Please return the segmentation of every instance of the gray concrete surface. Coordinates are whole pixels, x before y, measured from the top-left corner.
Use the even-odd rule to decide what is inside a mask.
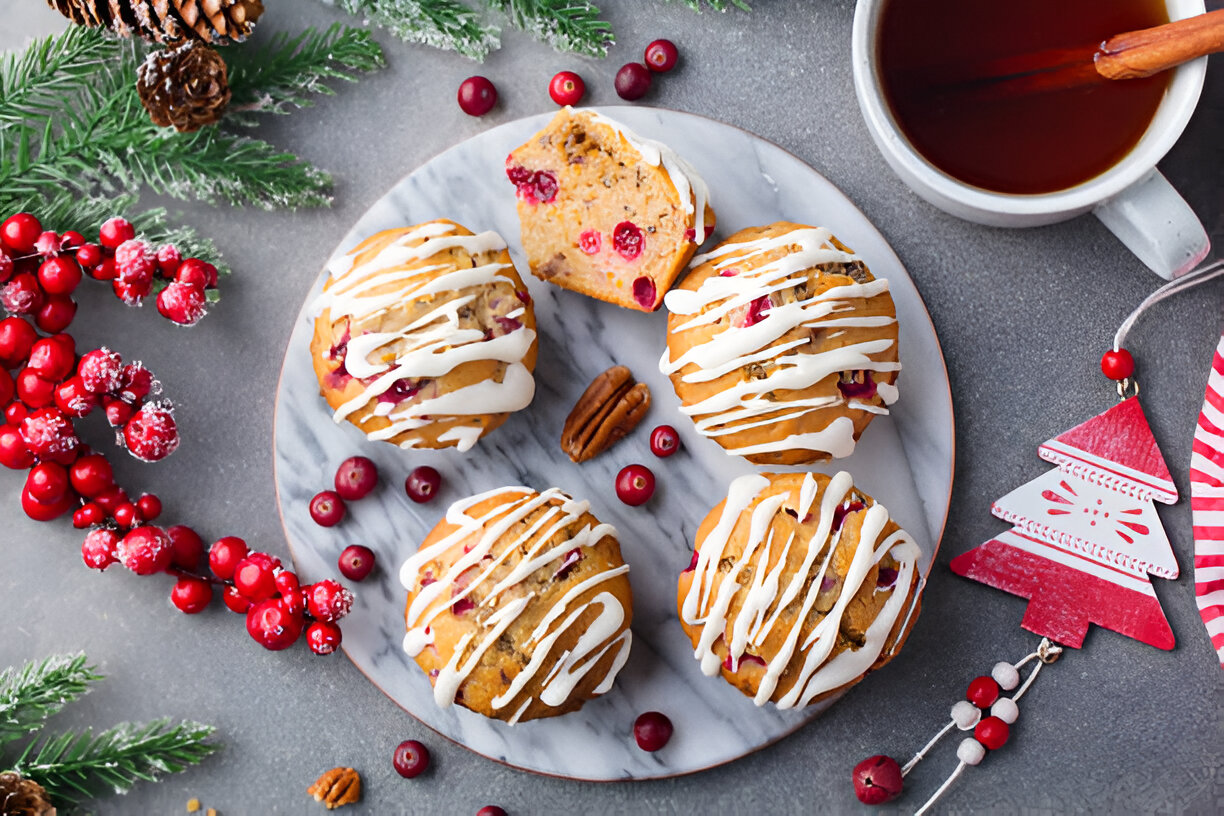
[[[168,607],[168,583],[82,567],[78,534],[66,523],[36,524],[17,507],[22,475],[0,472],[4,524],[0,532],[0,667],[62,650],[86,649],[110,679],[52,723],[64,727],[170,715],[215,722],[227,747],[203,767],[98,804],[98,813],[174,814],[193,796],[225,815],[322,812],[303,792],[320,772],[340,763],[355,766],[365,775],[365,802],[347,813],[472,814],[482,804],[499,803],[512,814],[779,814],[860,812],[848,778],[855,761],[878,751],[906,757],[941,725],[970,678],[1029,650],[1036,639],[1019,628],[1023,601],[951,575],[946,561],[1005,528],[988,514],[990,501],[1049,467],[1036,457],[1036,444],[1108,407],[1112,397],[1095,364],[1118,322],[1158,283],[1092,217],[1027,232],[994,230],[959,222],[918,201],[889,171],[869,141],[853,96],[849,64],[851,0],[757,0],[753,14],[703,15],[652,0],[605,2],[622,42],[603,63],[564,56],[513,32],[484,67],[381,35],[391,66],[308,110],[266,123],[259,134],[335,172],[337,204],[330,210],[273,214],[172,204],[224,249],[239,273],[225,282],[223,304],[199,327],[186,333],[94,291],[73,329],[82,345],[106,343],[149,364],[179,404],[187,441],[176,456],[151,468],[116,456],[121,482],[157,491],[174,517],[192,522],[209,538],[235,532],[284,557],[287,551],[274,503],[271,448],[272,400],[291,321],[322,261],[357,217],[396,179],[436,153],[492,124],[549,109],[546,82],[556,70],[575,67],[587,77],[593,103],[613,103],[612,74],[657,35],[679,42],[684,66],[658,86],[649,103],[706,114],[754,131],[796,153],[846,191],[892,242],[926,299],[944,345],[958,414],[957,476],[947,530],[917,628],[901,657],[809,728],[769,748],[711,772],[653,783],[594,785],[538,777],[490,763],[436,736],[401,712],[343,658],[317,659],[304,649],[267,653],[248,640],[238,619],[219,606],[192,620]],[[1194,607],[1190,510],[1185,502],[1160,509],[1184,573],[1179,580],[1154,582],[1179,641],[1167,654],[1097,628],[1027,696],[1011,744],[962,778],[940,809],[942,813],[1217,813],[1224,810],[1224,682]],[[1180,490],[1186,492],[1191,437],[1220,323],[1222,288],[1218,283],[1162,304],[1138,325],[1129,344],[1139,360],[1146,410]],[[1224,60],[1212,63],[1199,112],[1162,167],[1200,215],[1218,246],[1224,239]],[[58,28],[60,19],[36,0],[0,0],[0,49]],[[504,102],[485,120],[470,120],[454,106],[454,87],[477,69],[497,81]],[[258,34],[345,19],[332,8],[303,0],[272,3]],[[431,774],[410,782],[393,774],[389,755],[399,740],[425,739],[436,757]],[[955,764],[949,745],[916,771],[897,811],[915,809]]]

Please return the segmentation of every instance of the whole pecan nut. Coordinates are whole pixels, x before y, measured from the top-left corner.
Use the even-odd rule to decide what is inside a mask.
[[[566,420],[561,437],[561,449],[576,463],[587,461],[606,450],[633,430],[647,413],[650,405],[650,391],[645,383],[635,382],[629,369],[624,366],[614,366],[596,377],[580,398]]]
[[[361,779],[359,773],[352,768],[337,767],[325,772],[307,791],[317,802],[322,802],[329,810],[360,801],[361,793]]]

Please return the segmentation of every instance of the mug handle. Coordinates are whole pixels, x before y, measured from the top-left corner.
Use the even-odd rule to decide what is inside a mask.
[[[1202,224],[1189,205],[1158,170],[1153,169],[1149,174],[1115,196],[1097,205],[1093,213],[1135,256],[1160,276],[1170,280],[1191,270],[1206,256],[1210,249],[1210,241]]]

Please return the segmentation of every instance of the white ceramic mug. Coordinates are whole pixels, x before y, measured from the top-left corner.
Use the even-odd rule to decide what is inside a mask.
[[[1143,262],[1162,277],[1171,278],[1189,271],[1205,257],[1211,246],[1203,226],[1190,207],[1154,166],[1180,137],[1197,104],[1205,77],[1206,57],[1178,67],[1148,129],[1137,144],[1124,158],[1106,172],[1072,187],[1048,194],[1022,195],[993,192],[962,182],[934,166],[917,152],[901,132],[884,98],[878,62],[878,37],[883,9],[890,0],[858,0],[853,27],[853,72],[857,97],[873,140],[900,178],[924,199],[950,214],[978,223],[1006,227],[1036,226],[1058,222],[1091,211]],[[1205,12],[1204,0],[1166,0],[1171,21]]]

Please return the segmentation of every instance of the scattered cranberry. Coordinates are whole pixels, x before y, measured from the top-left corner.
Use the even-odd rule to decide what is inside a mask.
[[[31,468],[26,481],[26,489],[35,500],[41,503],[49,504],[61,501],[69,490],[69,477],[65,468],[52,462],[43,462]]]
[[[117,248],[126,241],[135,238],[135,228],[130,222],[120,217],[114,217],[103,223],[99,232],[99,241],[102,246],[112,250]]]
[[[22,272],[15,275],[8,284],[0,288],[0,305],[14,315],[22,315],[33,314],[41,307],[45,297],[34,274],[27,272]]]
[[[325,527],[332,527],[339,523],[346,515],[346,507],[344,501],[336,491],[322,491],[313,497],[309,505],[309,511],[312,519],[319,525]]]
[[[174,282],[167,285],[157,296],[157,307],[160,314],[176,324],[186,326],[192,326],[205,316],[207,310],[206,298],[203,288],[192,284]]]
[[[3,221],[0,225],[0,241],[16,254],[22,255],[32,253],[36,242],[43,231],[41,224],[35,216],[22,212],[11,216]]]
[[[76,259],[79,265],[88,270],[92,270],[102,262],[103,258],[103,254],[101,248],[98,244],[90,243],[86,243],[77,248],[75,255]]]
[[[378,482],[378,472],[375,463],[366,457],[355,456],[347,459],[339,466],[334,478],[335,490],[344,501],[360,500],[374,490]]]
[[[642,750],[650,752],[658,751],[666,745],[673,733],[673,726],[669,718],[657,711],[642,713],[635,721],[633,729],[636,743]]]
[[[1101,359],[1100,365],[1102,372],[1107,378],[1118,381],[1126,379],[1133,375],[1135,366],[1134,359],[1130,352],[1124,349],[1112,349],[1105,352]]]
[[[146,522],[155,520],[161,513],[163,508],[162,503],[156,495],[152,494],[144,494],[137,500],[136,504],[140,517]]]
[[[40,265],[37,275],[39,283],[46,294],[53,295],[67,295],[74,291],[81,282],[83,274],[79,265],[74,259],[66,255],[60,255],[48,259]]]
[[[252,553],[237,563],[233,573],[234,585],[243,596],[256,603],[272,598],[277,590],[273,563],[270,557],[262,553]]]
[[[113,486],[96,497],[95,501],[106,513],[111,514],[122,504],[128,502],[128,497],[125,491],[121,488],[117,486]]]
[[[77,371],[86,390],[94,394],[102,394],[114,391],[120,387],[123,366],[121,356],[104,347],[86,352],[78,362]]]
[[[245,614],[250,610],[252,603],[244,597],[232,585],[226,587],[222,597],[224,605],[232,611],[239,614]]]
[[[338,565],[341,574],[347,579],[358,582],[362,581],[373,571],[376,561],[375,553],[368,547],[361,545],[350,545],[344,549],[339,558]]]
[[[119,397],[130,403],[138,403],[144,399],[156,389],[160,389],[160,385],[154,378],[151,372],[140,363],[136,362],[124,366],[120,374]]]
[[[342,640],[342,633],[340,627],[331,622],[315,621],[306,629],[306,637],[307,643],[312,652],[318,655],[327,655],[333,653],[339,646]]]
[[[411,500],[417,503],[427,503],[435,497],[441,486],[441,476],[437,470],[429,466],[420,466],[410,472],[405,484],[406,493]]]
[[[27,321],[17,317],[8,317],[0,321],[0,367],[7,369],[13,369],[19,366],[27,359],[34,344],[38,337],[37,332]]]
[[[305,592],[308,611],[315,619],[328,622],[334,622],[342,618],[350,612],[353,602],[353,596],[351,592],[334,580],[324,580],[307,587]]]
[[[494,805],[488,805],[481,808],[477,811],[476,816],[508,816],[507,812],[501,807]]]
[[[94,530],[87,534],[82,545],[82,557],[86,565],[93,569],[102,570],[118,561],[117,547],[119,543],[119,537],[114,531],[102,528]]]
[[[180,577],[175,584],[171,593],[171,600],[175,607],[186,614],[195,614],[201,612],[211,603],[213,596],[213,589],[211,583],[203,579],[188,577]]]
[[[34,456],[29,450],[18,429],[10,425],[4,425],[0,430],[0,463],[9,469],[20,470],[25,469],[34,464]]]
[[[398,745],[393,755],[393,764],[397,772],[404,778],[415,778],[426,770],[430,763],[430,753],[426,746],[417,740],[406,740]]]
[[[644,242],[644,237],[640,228],[632,222],[624,221],[616,225],[613,234],[613,245],[617,252],[626,260],[634,260],[642,253]]]
[[[19,401],[14,401],[5,407],[4,412],[4,417],[6,423],[15,427],[19,426],[24,419],[30,414],[26,405]]]
[[[620,471],[616,480],[616,492],[621,501],[631,506],[641,505],[650,499],[655,489],[655,478],[652,472],[645,466],[637,464],[627,466]]]
[[[135,413],[135,410],[132,405],[120,399],[112,398],[107,398],[103,400],[104,412],[111,427],[119,428],[125,426]]]
[[[53,336],[35,341],[31,349],[27,365],[29,369],[37,372],[44,378],[57,382],[68,376],[73,370],[75,362],[73,351],[67,345],[57,341]]]
[[[27,446],[34,455],[45,458],[54,457],[58,454],[72,454],[80,444],[71,420],[57,408],[45,407],[30,414],[21,422],[20,431]]]
[[[73,526],[78,529],[84,529],[100,525],[106,520],[106,514],[98,504],[92,502],[88,502],[76,510],[73,515]]]
[[[233,578],[237,566],[249,553],[248,546],[243,539],[233,536],[227,536],[216,541],[209,550],[209,567],[218,578],[229,580]]]
[[[670,71],[676,66],[679,56],[677,47],[672,41],[665,39],[659,39],[650,43],[646,49],[644,54],[646,66],[653,71],[661,73]]]
[[[585,94],[585,83],[579,75],[570,71],[563,71],[556,74],[550,82],[549,89],[550,96],[555,103],[562,106],[578,105]]]
[[[176,423],[174,419],[170,403],[165,402],[147,404],[138,409],[124,426],[122,436],[130,454],[141,461],[154,462],[164,459],[176,450],[180,441]]]
[[[215,288],[217,284],[218,274],[216,267],[212,264],[197,258],[188,258],[181,263],[174,276],[175,281],[182,283],[197,284],[205,288]]]
[[[29,490],[23,487],[21,494],[21,501],[22,509],[29,518],[36,521],[50,521],[59,517],[70,511],[76,503],[76,498],[70,492],[57,502],[49,503],[39,502],[31,496]]]
[[[199,565],[204,553],[204,548],[202,539],[193,529],[185,525],[175,525],[165,530],[172,543],[172,564],[180,569],[195,570]]]
[[[173,552],[173,546],[168,536],[159,528],[149,525],[136,528],[127,533],[117,544],[117,554],[120,561],[129,569],[139,575],[148,575],[164,571],[171,563]]]
[[[662,425],[657,427],[651,432],[650,441],[650,447],[653,454],[661,458],[666,458],[676,453],[680,445],[680,441],[678,433],[674,427],[669,425]]]
[[[98,396],[87,391],[79,375],[74,375],[56,387],[54,399],[56,407],[69,417],[80,418],[88,415],[101,404],[101,400]]]
[[[250,636],[265,648],[273,651],[285,649],[292,645],[302,633],[304,621],[301,615],[294,615],[287,610],[284,603],[275,599],[269,599],[256,604],[247,611],[247,629]]]
[[[630,101],[639,99],[649,91],[652,82],[650,69],[640,63],[628,63],[620,68],[615,77],[615,88],[618,95],[623,99]]]
[[[110,464],[104,455],[94,453],[80,457],[71,467],[69,474],[73,488],[84,497],[95,498],[114,486],[113,472]]]
[[[903,789],[903,779],[900,767],[896,760],[889,756],[877,755],[863,760],[855,766],[852,777],[856,795],[860,802],[870,805],[882,804],[899,797]]]
[[[120,527],[126,529],[131,528],[142,520],[136,505],[130,502],[125,502],[116,507],[112,514],[116,524]]]
[[[466,114],[476,117],[486,114],[495,106],[498,96],[496,88],[491,81],[484,77],[477,75],[464,80],[459,87],[457,98],[459,106]]]

